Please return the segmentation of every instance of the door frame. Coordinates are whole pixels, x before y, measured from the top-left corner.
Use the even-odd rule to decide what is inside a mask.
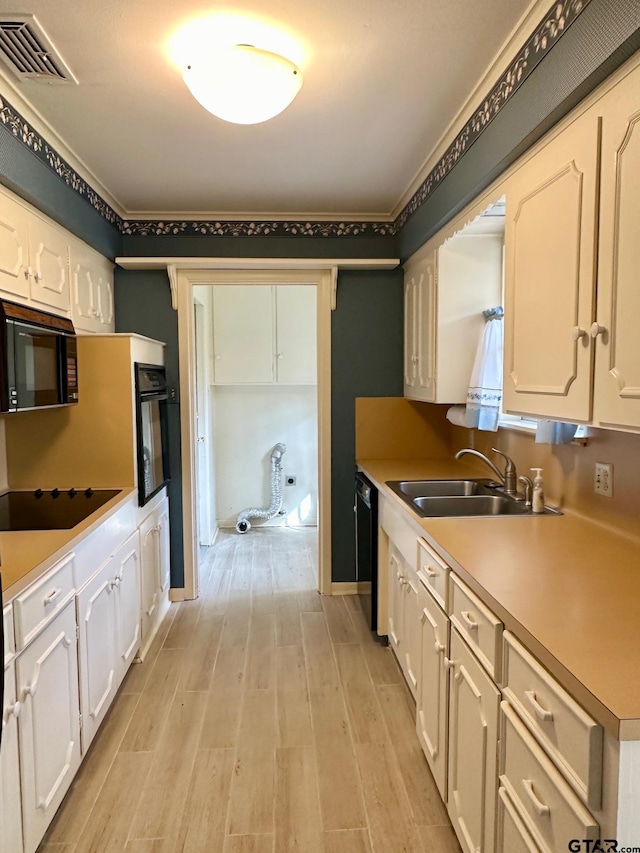
[[[317,299],[317,401],[318,435],[318,589],[321,594],[331,594],[331,312],[335,304],[335,287],[337,268],[319,269],[190,269],[174,269],[174,280],[177,293],[179,372],[181,395],[180,415],[181,429],[184,575],[184,590],[173,590],[172,600],[197,598],[199,591],[197,524],[195,514],[197,510],[197,452],[193,440],[195,424],[195,369],[193,287],[197,285],[307,285],[316,287]]]

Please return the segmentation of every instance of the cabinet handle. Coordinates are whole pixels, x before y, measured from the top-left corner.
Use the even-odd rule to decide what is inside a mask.
[[[64,645],[68,648],[69,647],[71,646],[72,642],[72,641],[69,637],[65,636],[63,640]]]
[[[579,327],[580,326],[575,326],[572,331],[572,338],[574,342],[577,342],[580,338],[584,337],[588,334],[586,330]]]
[[[424,565],[423,568],[424,572],[426,573],[429,578],[433,578],[437,577],[438,573],[438,572],[431,569],[428,565]]]
[[[478,629],[478,622],[473,619],[469,611],[461,611],[461,616],[466,625],[472,630]]]
[[[445,644],[441,643],[436,640],[434,643],[434,649],[435,653],[439,655],[439,654],[444,652],[445,650]]]
[[[454,660],[444,657],[443,662],[446,669],[454,669],[456,664]]]
[[[43,603],[46,607],[52,603],[61,595],[62,589],[60,588],[55,588],[44,598]]]
[[[539,816],[545,816],[550,814],[550,808],[537,797],[535,793],[532,780],[524,779],[522,781],[524,788]]]
[[[590,333],[592,338],[595,339],[600,335],[604,335],[607,331],[606,327],[600,325],[596,322],[594,322],[591,327]]]
[[[282,353],[278,353],[277,352],[276,357],[278,360],[282,360],[284,356]]]
[[[537,716],[543,721],[552,721],[554,717],[552,712],[545,709],[540,705],[536,697],[535,691],[525,691],[525,695]]]

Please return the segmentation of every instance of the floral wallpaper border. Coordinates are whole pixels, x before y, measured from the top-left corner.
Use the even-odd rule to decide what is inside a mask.
[[[393,222],[311,221],[283,221],[153,220],[123,220],[117,213],[34,129],[4,98],[0,97],[0,123],[52,170],[63,182],[84,199],[108,222],[116,226],[122,234],[130,236],[223,236],[227,237],[276,236],[324,237],[393,236],[399,232],[412,214],[418,210],[505,105],[514,93],[592,0],[557,0],[449,147],[443,156]]]

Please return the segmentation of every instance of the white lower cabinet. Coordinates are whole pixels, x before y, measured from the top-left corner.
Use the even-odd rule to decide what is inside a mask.
[[[447,743],[449,698],[448,685],[449,627],[448,618],[426,590],[421,590],[419,594],[420,619],[421,671],[417,696],[416,719],[417,734],[433,776],[443,801],[447,800],[446,777],[447,773]]]
[[[4,670],[4,705],[2,709],[2,743],[0,753],[0,850],[10,853],[22,853],[23,848],[22,839],[21,794],[18,737],[18,719],[22,704],[17,700],[15,678],[15,666],[12,661]]]
[[[463,850],[469,853],[492,853],[494,846],[498,731],[500,692],[457,633],[456,628],[451,629],[451,668],[448,755],[448,811]]]
[[[501,704],[501,752],[499,781],[515,811],[537,845],[532,849],[548,853],[569,849],[569,842],[573,839],[595,840],[599,838],[599,825],[536,742],[507,701]],[[512,847],[503,845],[498,847],[498,853],[512,853]]]
[[[82,716],[82,751],[86,752],[116,692],[116,634],[114,577],[110,560],[93,577],[78,594],[76,599],[79,636],[80,695]]]
[[[31,853],[35,851],[72,781],[81,761],[76,623],[74,603],[70,603],[18,657],[16,662],[18,697],[22,703],[19,730],[19,744],[25,852]]]
[[[410,689],[415,699],[417,693],[420,665],[420,629],[418,595],[419,583],[415,569],[410,566],[396,547],[390,544],[389,555],[389,586],[390,600],[388,629],[390,642],[400,664]]]
[[[140,596],[139,541],[137,532],[128,539],[79,592],[76,598],[79,633],[80,695],[82,716],[82,752],[86,752],[98,729],[140,645]]]
[[[496,850],[505,853],[541,853],[520,817],[506,789],[501,786],[498,791],[498,802],[496,828]]]
[[[148,515],[139,527],[140,541],[141,605],[140,615],[141,635],[141,658],[145,655],[151,641],[168,606],[168,593],[170,581],[170,554],[168,498],[164,497],[160,504]]]

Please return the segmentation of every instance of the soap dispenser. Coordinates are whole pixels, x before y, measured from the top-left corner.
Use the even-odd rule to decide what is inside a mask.
[[[531,468],[530,470],[535,473],[535,477],[533,481],[532,506],[532,513],[543,513],[545,509],[544,502],[544,491],[542,473],[543,468]]]

